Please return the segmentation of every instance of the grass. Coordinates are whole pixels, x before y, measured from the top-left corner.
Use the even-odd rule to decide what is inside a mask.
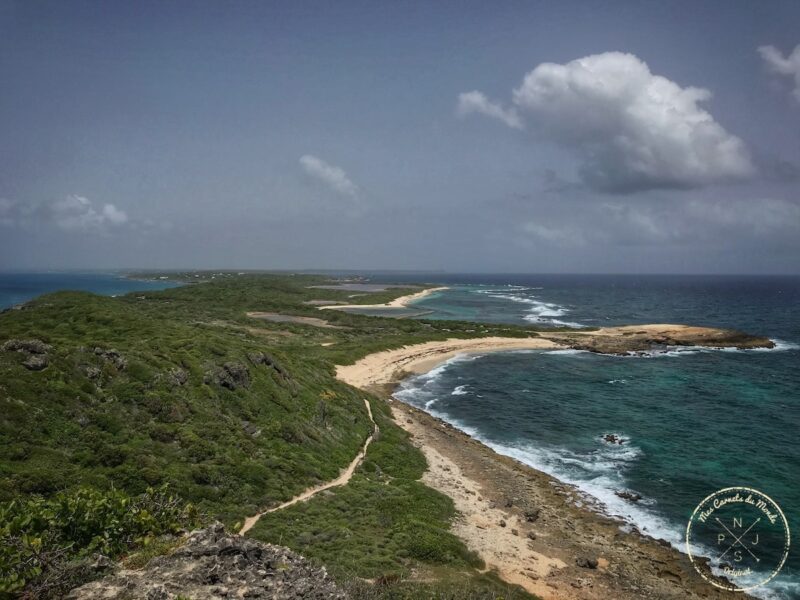
[[[347,291],[308,288],[327,281],[323,277],[282,275],[205,275],[206,283],[112,298],[77,292],[61,292],[40,297],[22,309],[0,313],[0,345],[11,339],[38,339],[50,345],[47,369],[33,372],[23,367],[25,352],[0,352],[0,502],[53,495],[82,487],[136,494],[162,484],[204,513],[233,526],[246,516],[292,497],[305,488],[333,478],[351,461],[372,428],[363,404],[364,394],[334,379],[334,364],[349,364],[369,352],[435,339],[492,335],[521,336],[534,334],[532,328],[375,317],[320,310],[303,303],[315,299],[381,303],[415,290],[395,289],[351,300]],[[436,571],[440,580],[456,573],[468,573],[453,580],[471,581],[500,593],[503,584],[478,572],[479,562],[448,529],[454,513],[450,500],[418,482],[425,467],[424,459],[390,418],[385,402],[373,397],[372,406],[382,431],[350,484],[283,511],[265,516],[253,531],[254,537],[282,543],[328,565],[340,578],[398,576],[403,583],[395,590],[419,590],[423,583],[408,583],[415,573]],[[271,323],[246,317],[247,311],[269,311],[322,318],[348,329],[324,329],[290,323]],[[227,386],[224,375],[232,364],[247,377]]]

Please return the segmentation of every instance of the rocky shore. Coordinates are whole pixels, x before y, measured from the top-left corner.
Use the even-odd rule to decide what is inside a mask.
[[[412,441],[425,453],[429,467],[422,481],[452,498],[459,513],[452,530],[506,581],[517,584],[545,600],[578,599],[586,600],[699,599],[741,599],[749,596],[717,589],[702,579],[686,556],[662,540],[653,539],[635,530],[624,532],[621,522],[592,509],[588,500],[576,489],[508,457],[502,456],[446,423],[402,402],[389,399],[395,419],[412,437]]]
[[[226,532],[222,524],[215,523],[209,527],[190,533],[180,547],[172,553],[151,560],[144,570],[123,569],[108,560],[109,575],[73,590],[67,596],[67,600],[97,600],[115,598],[129,598],[152,600],[174,600],[180,598],[190,598],[194,600],[211,600],[235,598],[282,600],[341,600],[348,597],[332,580],[324,568],[313,566],[303,557],[284,547],[266,544]]]
[[[607,328],[590,331],[539,332],[534,338],[455,339],[409,346],[366,356],[352,365],[337,367],[337,378],[383,397],[390,403],[396,422],[406,430],[427,458],[428,468],[422,482],[452,498],[460,515],[452,530],[501,577],[546,600],[571,599],[719,599],[748,597],[714,587],[700,576],[687,556],[664,540],[654,539],[603,514],[595,502],[573,487],[496,452],[448,424],[391,397],[396,384],[407,374],[425,372],[457,354],[530,349],[571,348],[603,353],[626,354],[689,346],[749,349],[774,347],[772,340],[729,330],[662,324]],[[639,499],[632,495],[626,499],[634,503]],[[714,578],[702,564],[707,577]]]

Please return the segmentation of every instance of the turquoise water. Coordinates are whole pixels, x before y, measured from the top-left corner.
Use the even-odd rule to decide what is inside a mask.
[[[43,294],[63,290],[77,290],[86,291],[101,295],[113,296],[125,294],[134,291],[159,290],[177,286],[179,283],[163,280],[139,280],[129,278],[121,274],[88,272],[52,272],[50,273],[0,273],[0,309],[8,308],[23,303]]]
[[[778,349],[745,351],[666,348],[645,357],[614,357],[574,351],[519,352],[457,358],[427,374],[405,381],[397,396],[452,423],[499,451],[573,484],[600,502],[600,508],[681,549],[688,519],[697,504],[713,491],[733,485],[760,489],[780,504],[794,532],[800,531],[800,278],[596,277],[563,276],[487,278],[463,275],[452,289],[422,301],[415,306],[434,311],[429,317],[546,325],[592,326],[652,322],[671,322],[734,327],[774,338]],[[764,598],[800,598],[800,552],[791,551],[780,576],[757,592]],[[634,504],[615,496],[614,491],[631,490],[644,496]],[[623,445],[607,444],[601,437],[611,432],[626,440]]]

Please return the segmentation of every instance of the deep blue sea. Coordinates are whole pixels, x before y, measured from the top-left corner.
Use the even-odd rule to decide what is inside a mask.
[[[123,274],[115,273],[81,272],[54,272],[20,273],[0,273],[0,309],[8,308],[25,302],[46,293],[62,290],[80,290],[108,296],[122,295],[134,291],[157,290],[175,287],[180,284],[173,281],[132,279]]]
[[[730,327],[774,338],[776,350],[677,349],[640,357],[617,357],[574,351],[533,351],[458,357],[430,372],[403,382],[398,397],[448,421],[497,450],[573,484],[601,503],[602,509],[683,550],[687,522],[696,505],[715,490],[735,485],[759,489],[777,502],[786,514],[791,531],[800,531],[800,277],[607,276],[508,276],[427,276],[452,288],[422,300],[414,306],[434,311],[427,318],[581,327],[642,323],[678,323]],[[800,598],[800,545],[791,550],[781,575],[755,593],[768,598]],[[634,504],[613,494],[623,490],[639,493],[644,499]],[[627,441],[622,445],[607,444],[601,437],[612,432]]]

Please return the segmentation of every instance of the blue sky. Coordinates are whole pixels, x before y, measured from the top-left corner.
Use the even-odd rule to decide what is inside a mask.
[[[0,268],[134,267],[446,269],[450,271],[784,273],[800,272],[800,74],[800,5],[796,2],[321,2],[261,3],[231,2],[0,2]]]

